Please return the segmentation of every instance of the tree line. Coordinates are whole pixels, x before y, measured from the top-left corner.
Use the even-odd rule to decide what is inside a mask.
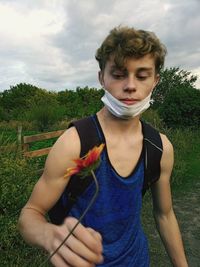
[[[97,112],[103,105],[100,98],[103,96],[103,89],[90,88],[87,86],[83,88],[78,87],[74,90],[65,90],[57,92],[54,92],[39,88],[30,84],[20,83],[0,93],[0,121],[8,121],[12,120],[27,121],[37,121],[38,128],[42,131],[46,130],[51,125],[55,122],[61,120],[70,120],[76,118],[80,118]],[[163,69],[160,74],[160,81],[153,93],[154,102],[152,108],[158,113],[160,117],[168,127],[193,127],[195,128],[200,126],[200,90],[195,89],[195,84],[197,77],[189,72],[176,67]]]

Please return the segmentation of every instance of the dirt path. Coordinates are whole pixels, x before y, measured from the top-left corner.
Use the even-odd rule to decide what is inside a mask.
[[[190,265],[188,266],[193,267],[200,267],[200,182],[196,183],[195,188],[186,194],[184,194],[174,199],[174,209],[176,213],[182,233],[183,239],[188,260]]]
[[[182,235],[187,258],[189,262],[189,267],[200,267],[200,182],[195,184],[195,188],[189,192],[181,194],[178,194],[178,196],[174,196],[173,203],[175,212],[178,220]],[[159,236],[155,228],[154,220],[152,218],[151,209],[152,211],[151,202],[148,195],[144,203],[144,212],[143,219],[144,229],[149,239],[149,243],[151,256],[151,267],[170,267],[172,266],[166,253]]]

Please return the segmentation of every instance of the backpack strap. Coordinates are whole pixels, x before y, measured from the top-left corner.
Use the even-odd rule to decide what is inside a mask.
[[[92,176],[88,176],[83,179],[78,175],[74,175],[70,180],[68,184],[60,198],[54,206],[48,213],[50,219],[52,223],[57,224],[61,224],[66,216],[69,212],[79,196],[82,194],[93,180]],[[68,127],[69,128],[74,126],[78,133],[80,140],[81,144],[81,148],[80,157],[82,157],[91,149],[95,146],[99,146],[101,142],[97,132],[97,130],[95,125],[93,115],[70,123]],[[64,205],[65,202],[68,205]]]
[[[163,148],[162,141],[160,135],[160,133],[154,128],[150,125],[144,122],[145,121],[140,121],[142,122],[143,133],[144,139],[145,167],[144,183],[143,184],[142,195],[144,195],[147,190],[148,190],[150,186],[158,180],[160,176],[160,161],[162,156]]]

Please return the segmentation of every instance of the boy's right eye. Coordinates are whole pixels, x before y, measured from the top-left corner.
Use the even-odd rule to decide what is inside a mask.
[[[124,79],[126,75],[123,73],[113,73],[111,74],[114,79]]]

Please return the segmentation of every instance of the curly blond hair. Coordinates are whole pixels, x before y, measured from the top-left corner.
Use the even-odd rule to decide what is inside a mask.
[[[140,58],[148,54],[150,54],[154,57],[155,61],[155,69],[157,73],[163,68],[164,64],[165,57],[167,52],[166,47],[164,46],[153,32],[142,30],[137,30],[133,28],[127,27],[123,27],[119,26],[111,30],[109,34],[103,42],[102,44],[97,50],[95,57],[99,64],[100,69],[104,70],[106,63],[110,58],[112,56],[114,56],[114,62],[118,67],[123,68],[127,58]]]

